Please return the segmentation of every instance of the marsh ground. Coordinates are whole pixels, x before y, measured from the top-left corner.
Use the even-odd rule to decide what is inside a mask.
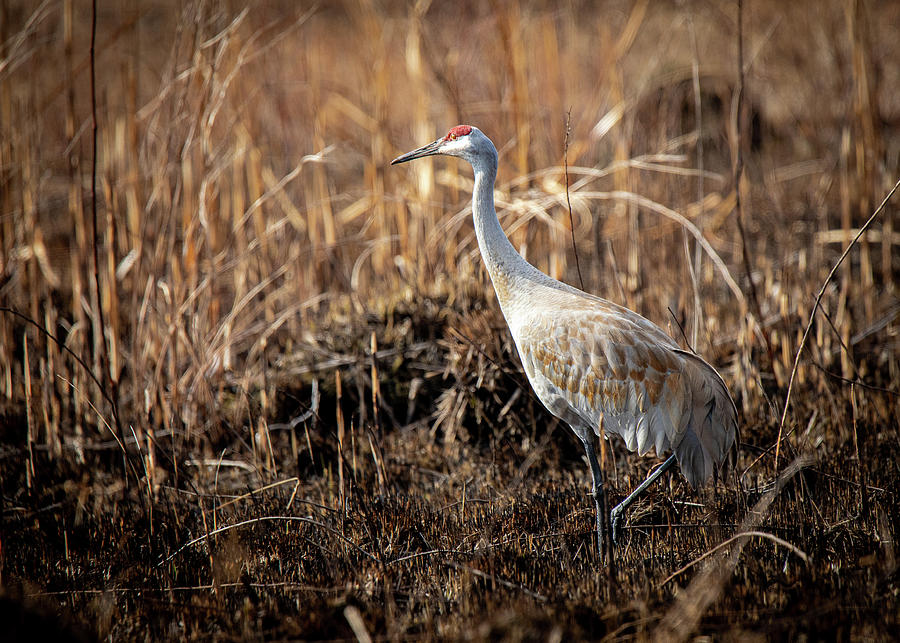
[[[744,79],[739,73],[736,3],[384,3],[100,3],[92,66],[90,3],[0,3],[0,578],[7,635],[26,637],[57,627],[91,638],[563,640],[711,636],[724,639],[890,639],[900,626],[895,538],[900,526],[897,201],[881,210],[830,281],[828,272],[900,176],[900,8],[891,2],[743,3]],[[739,404],[743,443],[734,469],[699,493],[672,475],[631,512],[614,571],[597,566],[587,468],[575,439],[531,395],[477,252],[467,210],[471,181],[468,168],[446,158],[393,169],[388,160],[462,122],[475,123],[495,141],[501,155],[496,198],[502,222],[517,247],[543,271],[640,311],[717,365]],[[615,499],[642,480],[656,460],[634,456],[612,440],[606,460]],[[794,361],[820,289],[827,283],[802,353],[782,426]]]

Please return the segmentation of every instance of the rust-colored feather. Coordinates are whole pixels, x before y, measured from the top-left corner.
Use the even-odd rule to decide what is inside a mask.
[[[631,311],[578,291],[547,289],[539,299],[532,294],[527,309],[508,302],[512,317],[510,325],[524,368],[539,398],[550,411],[574,427],[579,425],[598,431],[602,417],[604,431],[621,436],[629,449],[643,455],[654,448],[658,455],[674,449],[687,481],[696,486],[710,477],[735,441],[737,430],[736,411],[726,388],[716,371],[699,357],[680,349],[662,330]]]

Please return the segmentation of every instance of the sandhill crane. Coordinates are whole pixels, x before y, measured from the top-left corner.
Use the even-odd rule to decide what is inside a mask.
[[[632,311],[551,278],[527,262],[514,248],[501,228],[494,206],[493,189],[499,159],[494,144],[478,128],[459,124],[438,140],[393,159],[392,165],[431,155],[451,155],[470,162],[475,178],[472,205],[473,220],[479,247],[527,376],[538,398],[551,413],[566,422],[582,443],[591,469],[599,555],[611,555],[617,526],[623,512],[645,488],[677,461],[685,478],[695,487],[709,479],[735,442],[738,431],[736,408],[721,377],[709,364],[695,354],[683,350],[658,326]],[[594,450],[594,435],[601,435],[601,425],[604,432],[622,437],[628,449],[643,455],[654,447],[658,455],[674,452],[654,473],[610,513],[608,522],[603,476]]]

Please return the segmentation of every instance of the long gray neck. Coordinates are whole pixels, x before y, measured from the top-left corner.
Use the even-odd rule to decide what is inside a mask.
[[[523,280],[542,282],[551,280],[526,261],[514,248],[502,229],[494,208],[493,188],[497,170],[497,158],[490,159],[480,158],[473,163],[475,182],[472,202],[474,226],[480,250],[501,304],[504,309],[514,293],[521,290],[513,285]]]

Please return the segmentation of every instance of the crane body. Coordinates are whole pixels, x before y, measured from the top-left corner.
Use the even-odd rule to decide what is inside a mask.
[[[710,478],[735,443],[738,432],[736,408],[721,377],[706,361],[690,352],[682,350],[662,329],[633,311],[555,280],[528,263],[514,248],[500,225],[494,206],[493,191],[498,159],[495,145],[476,127],[462,125],[452,128],[445,137],[395,159],[392,165],[435,154],[454,155],[470,162],[474,169],[473,218],[478,245],[526,374],[539,400],[551,413],[565,422],[582,442],[591,469],[600,555],[610,554],[620,516],[642,490],[677,461],[685,478],[695,488]],[[643,455],[653,448],[659,456],[671,450],[673,454],[641,485],[608,515],[603,476],[593,445],[601,430],[622,437],[628,449]]]

